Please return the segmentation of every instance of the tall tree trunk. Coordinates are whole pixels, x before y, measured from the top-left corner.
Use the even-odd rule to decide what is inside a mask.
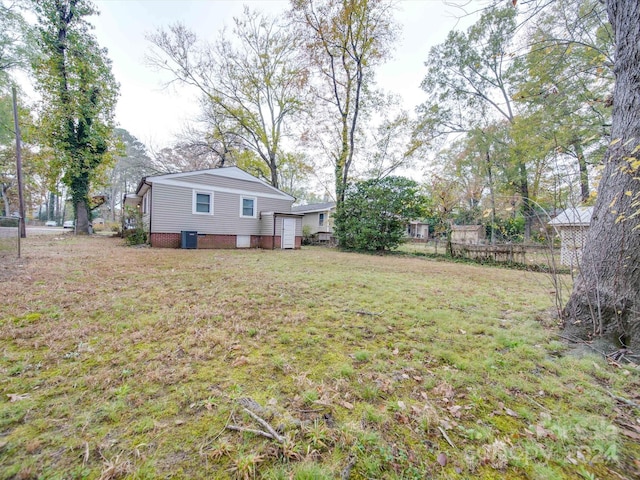
[[[519,184],[520,194],[522,197],[522,205],[521,210],[523,214],[525,222],[524,229],[524,242],[527,243],[531,240],[531,234],[532,224],[534,216],[532,203],[529,196],[528,174],[526,165],[523,161],[518,163],[519,175]]]
[[[639,209],[640,191],[638,178],[640,169],[639,155],[640,147],[640,79],[637,74],[640,60],[640,2],[636,0],[609,0],[607,4],[609,19],[615,33],[616,43],[614,72],[616,77],[612,118],[612,141],[605,156],[605,168],[598,190],[598,195],[582,258],[582,268],[564,312],[568,319],[564,328],[575,330],[578,320],[580,326],[579,333],[586,335],[610,335],[612,340],[618,340],[634,349],[640,346],[640,216],[633,216]]]
[[[75,212],[75,217],[76,221],[75,230],[76,234],[87,234],[91,233],[89,228],[90,218],[90,212],[88,202],[88,194],[90,182],[88,172],[82,172],[73,178],[71,190],[72,190],[72,199]]]
[[[486,152],[487,170],[490,196],[491,208],[491,245],[495,245],[496,241],[496,234],[495,230],[496,224],[496,212],[495,193],[494,188],[492,167],[491,162],[491,158],[489,152]]]
[[[55,220],[55,205],[56,201],[55,196],[53,192],[49,192],[47,206],[47,219],[50,220]]]
[[[11,215],[9,197],[8,199],[7,191],[10,185],[8,184],[4,183],[0,184],[0,191],[2,196],[4,207],[4,214],[5,216],[9,216]]]
[[[586,160],[583,151],[581,140],[575,139],[572,144],[578,163],[580,178],[581,202],[585,202],[588,200],[590,193],[589,180]]]
[[[76,234],[82,235],[86,235],[90,233],[89,224],[89,210],[84,198],[79,200],[75,202],[76,218],[76,224],[75,228]]]

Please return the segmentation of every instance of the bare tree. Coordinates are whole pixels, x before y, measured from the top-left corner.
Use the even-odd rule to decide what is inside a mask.
[[[176,81],[195,87],[202,93],[208,106],[206,113],[211,121],[211,135],[222,147],[221,154],[226,157],[225,147],[230,139],[242,143],[245,148],[250,149],[261,159],[269,170],[271,184],[278,188],[278,169],[283,139],[291,129],[290,123],[305,111],[304,91],[308,75],[297,57],[297,39],[293,32],[275,20],[245,9],[243,18],[236,18],[231,36],[223,32],[213,45],[200,42],[194,33],[182,24],[175,24],[165,29],[160,29],[147,37],[155,48],[148,56],[149,63],[159,69],[170,72]]]
[[[317,91],[318,99],[326,108],[331,126],[326,131],[333,136],[329,153],[334,164],[336,200],[339,204],[343,201],[355,152],[359,123],[366,104],[374,98],[372,88],[374,67],[388,56],[395,34],[390,2],[386,0],[348,0],[337,2],[330,0],[292,0],[292,16],[298,22],[310,61],[320,75],[320,84]]]

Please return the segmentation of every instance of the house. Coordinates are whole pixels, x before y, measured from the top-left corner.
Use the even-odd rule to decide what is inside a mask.
[[[548,223],[559,233],[561,240],[561,255],[560,264],[566,266],[575,267],[579,265],[581,258],[584,245],[593,212],[593,207],[571,207],[561,212],[553,219]]]
[[[336,206],[335,201],[315,204],[303,205],[292,207],[292,212],[303,215],[302,220],[302,227],[305,231],[305,235],[311,236],[321,242],[326,242],[332,240],[333,236],[333,221],[332,217],[335,212]]]
[[[135,193],[126,195],[124,201],[126,207],[137,209],[152,247],[185,248],[300,248],[302,241],[302,215],[291,212],[291,206],[295,198],[236,167],[225,167],[213,169],[145,177],[140,182]],[[125,219],[125,228],[133,223]]]
[[[483,243],[485,239],[485,227],[482,225],[451,225],[451,242],[460,244],[477,245]]]
[[[425,222],[417,220],[413,220],[415,221],[410,221],[407,227],[407,237],[417,240],[427,240],[429,237],[429,224]]]

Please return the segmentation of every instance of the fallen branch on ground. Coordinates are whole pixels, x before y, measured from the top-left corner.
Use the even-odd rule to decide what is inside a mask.
[[[386,311],[378,312],[372,312],[361,310],[354,310],[346,309],[345,312],[354,313],[360,315],[378,316],[382,316],[385,312]]]
[[[452,441],[444,430],[440,427],[438,427],[438,429],[443,436],[445,440],[449,443],[451,447],[456,448],[455,444]]]
[[[273,439],[280,443],[284,443],[286,438],[279,434],[278,434],[276,430],[265,420],[255,413],[252,409],[263,411],[265,410],[256,402],[251,399],[242,399],[238,402],[243,406],[243,411],[249,415],[253,419],[262,427],[267,431],[230,424],[226,424],[225,429],[251,433]]]
[[[348,460],[348,462],[344,469],[342,470],[341,475],[341,479],[344,480],[349,480],[351,472],[356,463],[356,457],[353,455],[351,455]]]
[[[612,398],[620,402],[636,408],[640,408],[640,404],[636,403],[631,400],[615,395],[609,391],[605,390]]]

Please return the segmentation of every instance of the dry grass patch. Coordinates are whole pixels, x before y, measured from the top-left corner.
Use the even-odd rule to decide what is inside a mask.
[[[0,381],[0,478],[335,478],[349,474],[351,478],[582,478],[638,475],[638,410],[615,400],[609,393],[632,400],[639,383],[637,368],[609,366],[599,356],[567,357],[548,314],[554,298],[550,280],[542,274],[397,257],[360,255],[319,248],[290,251],[161,250],[126,247],[118,239],[65,237],[28,238],[20,266],[2,281]],[[248,398],[261,407],[259,416],[285,439],[279,442],[249,431],[266,429],[241,409]]]

